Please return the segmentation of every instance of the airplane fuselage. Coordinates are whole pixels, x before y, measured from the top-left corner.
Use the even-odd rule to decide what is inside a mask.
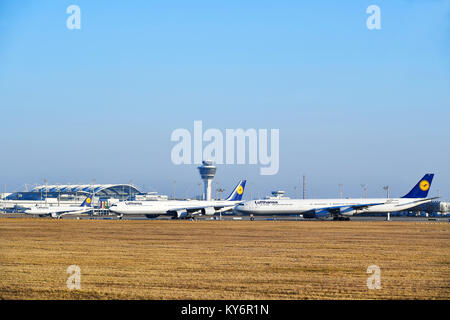
[[[234,209],[234,214],[249,215],[297,215],[329,208],[340,208],[340,215],[346,216],[350,216],[357,213],[382,212],[386,213],[389,212],[403,211],[429,201],[425,199],[399,198],[392,198],[388,199],[384,198],[375,199],[300,199],[273,199],[248,201],[237,205]],[[364,207],[352,210],[352,206],[362,206],[367,204],[372,206]],[[371,205],[378,203],[378,205]]]
[[[120,202],[110,207],[110,210],[115,213],[123,215],[170,215],[171,212],[185,209],[189,210],[192,209],[209,207],[210,208],[231,208],[242,201],[228,201],[224,200],[220,201],[210,201],[188,200],[163,200],[161,201],[126,201]]]
[[[89,211],[93,209],[89,207],[83,207],[75,206],[77,207],[69,206],[65,207],[57,206],[59,207],[45,206],[35,206],[37,207],[32,207],[26,210],[25,211],[26,214],[35,215],[42,215],[63,214],[61,213],[68,214],[73,214],[84,213]]]

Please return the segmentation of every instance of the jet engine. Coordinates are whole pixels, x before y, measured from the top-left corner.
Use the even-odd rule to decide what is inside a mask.
[[[189,214],[187,211],[177,211],[176,214],[177,215],[173,218],[178,219],[183,219],[188,218]]]
[[[327,211],[319,211],[314,210],[306,212],[305,212],[302,214],[304,219],[325,219],[329,217],[330,217],[330,213]]]
[[[204,215],[214,215],[215,211],[216,210],[212,207],[207,207],[209,208],[205,208],[201,209],[201,213]]]

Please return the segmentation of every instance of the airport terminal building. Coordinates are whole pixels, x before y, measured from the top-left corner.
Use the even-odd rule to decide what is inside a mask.
[[[106,207],[111,203],[126,200],[167,200],[167,196],[158,194],[155,192],[146,193],[142,192],[134,186],[130,184],[92,184],[88,185],[76,184],[68,184],[66,185],[42,185],[34,187],[31,191],[15,192],[8,195],[2,199],[4,203],[10,203],[11,205],[22,204],[31,204],[44,201],[51,205],[53,204],[70,205],[79,205],[89,196],[93,197],[94,206]]]

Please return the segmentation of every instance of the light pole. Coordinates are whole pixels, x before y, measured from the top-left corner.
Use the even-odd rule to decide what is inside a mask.
[[[176,195],[176,180],[174,180],[173,183],[173,198],[175,201]]]
[[[339,191],[340,199],[344,198],[343,197],[343,184],[339,184]]]
[[[226,189],[219,188],[218,190],[219,196],[218,200],[220,200],[222,198],[222,194],[225,190]]]
[[[48,181],[49,180],[45,179],[45,183],[46,187],[45,186],[46,194],[45,204],[47,204],[48,189]]]
[[[386,193],[388,199],[390,196],[390,189],[389,185],[387,185],[382,188],[385,190],[386,190],[387,194]],[[390,212],[387,212],[386,219],[386,221],[390,221]]]
[[[214,183],[216,184],[215,197],[216,200],[218,200],[218,182]]]
[[[387,198],[390,198],[390,188],[387,184],[387,186],[384,186],[383,188],[387,193]]]
[[[365,198],[366,196],[367,189],[365,184],[361,184],[362,190],[362,198]]]
[[[306,199],[306,175],[303,175],[303,199]]]

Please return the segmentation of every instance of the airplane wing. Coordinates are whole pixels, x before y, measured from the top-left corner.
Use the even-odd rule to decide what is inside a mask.
[[[358,204],[352,205],[348,205],[336,206],[320,208],[321,209],[316,210],[316,214],[318,215],[332,213],[343,213],[355,210],[362,209],[373,206],[385,204],[385,202],[381,202],[379,203]]]
[[[229,203],[231,204],[215,205],[209,205],[193,206],[189,206],[177,208],[170,209],[170,211],[177,211],[184,210],[189,212],[193,212],[198,211],[202,209],[206,209],[210,208],[215,210],[219,210],[223,208],[236,206],[236,203]]]
[[[59,210],[55,212],[52,212],[51,215],[53,217],[60,217],[64,215],[70,215],[83,214],[93,210],[95,208],[87,207],[87,209],[81,208],[79,209],[81,210]]]
[[[81,210],[75,211],[67,211],[60,213],[62,212],[57,213],[60,215],[77,214],[81,214],[89,212],[93,210],[95,208],[90,208],[88,209]]]
[[[361,204],[349,205],[335,206],[331,207],[321,208],[323,210],[329,210],[345,208],[349,208],[353,209],[353,210],[366,208],[371,206],[382,205],[386,203],[384,202],[380,202],[378,203]]]
[[[385,202],[382,202],[378,203],[372,203],[368,204],[354,205],[350,206],[354,209],[363,209],[369,207],[378,205],[382,205],[386,203]]]
[[[417,203],[417,205],[418,205],[429,202],[436,199],[438,199],[441,197],[431,197],[433,198],[429,198],[421,199],[409,202],[406,204],[412,204]],[[406,205],[404,204],[398,204],[400,205],[396,205],[399,206]]]
[[[231,204],[215,205],[208,205],[183,207],[177,208],[173,208],[167,211],[167,214],[173,214],[177,216],[178,218],[182,217],[191,216],[198,214],[202,214],[211,215],[224,209],[225,209],[225,211],[233,208],[237,204],[235,203],[229,203]]]

